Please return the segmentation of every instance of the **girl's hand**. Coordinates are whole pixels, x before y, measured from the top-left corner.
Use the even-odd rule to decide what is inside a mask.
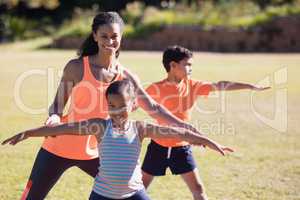
[[[20,133],[12,137],[7,139],[2,142],[2,145],[4,145],[8,143],[12,145],[14,145],[18,143],[23,140],[27,139],[28,138],[25,133],[26,132],[21,132],[23,133]]]
[[[49,117],[48,118],[45,123],[46,126],[50,126],[57,125],[61,123],[61,119],[59,115],[55,114],[53,114]]]

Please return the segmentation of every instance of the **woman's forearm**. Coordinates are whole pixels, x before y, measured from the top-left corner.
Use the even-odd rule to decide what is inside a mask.
[[[159,104],[155,101],[153,99],[142,87],[138,78],[126,69],[124,69],[124,72],[127,77],[133,84],[136,90],[137,96],[139,102],[139,106],[147,112],[150,116],[159,121],[166,123],[166,124],[184,128],[188,129],[196,133],[201,134],[199,131],[190,124],[187,123],[173,115],[170,111],[166,109],[163,105]]]
[[[140,106],[152,117],[157,120],[166,124],[183,128],[190,130],[198,134],[202,134],[199,131],[190,124],[185,122],[174,115],[162,105],[153,100],[145,91],[144,89],[138,89],[138,97],[140,98],[139,103]]]

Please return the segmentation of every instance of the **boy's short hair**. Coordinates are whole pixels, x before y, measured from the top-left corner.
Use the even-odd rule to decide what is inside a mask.
[[[172,61],[177,62],[177,63],[186,58],[191,58],[193,55],[191,51],[186,48],[183,47],[178,45],[173,45],[175,46],[170,46],[164,51],[163,56],[163,63],[164,67],[168,73],[170,70],[170,64]]]
[[[116,81],[110,84],[105,93],[107,99],[108,94],[109,95],[123,95],[125,93],[132,97],[135,96],[134,93],[134,87],[132,83],[127,79],[122,79],[124,80]]]

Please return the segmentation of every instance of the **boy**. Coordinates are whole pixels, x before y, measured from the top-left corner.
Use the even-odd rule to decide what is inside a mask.
[[[262,90],[267,89],[248,84],[225,81],[221,81],[217,83],[202,82],[198,80],[194,80],[190,78],[192,70],[192,52],[185,48],[180,46],[171,46],[166,49],[163,54],[163,64],[168,76],[165,79],[150,85],[146,90],[151,97],[159,103],[164,106],[177,117],[185,121],[189,121],[189,113],[195,102],[200,95],[208,95],[211,91],[218,90],[232,90],[245,89]],[[189,143],[185,141],[176,139],[152,139],[147,150],[142,168],[143,172],[143,181],[146,188],[148,187],[155,176],[164,176],[168,166],[173,174],[181,176],[191,191],[195,200],[207,200],[203,185],[200,180],[198,171],[192,153]],[[162,120],[157,123],[163,124]]]

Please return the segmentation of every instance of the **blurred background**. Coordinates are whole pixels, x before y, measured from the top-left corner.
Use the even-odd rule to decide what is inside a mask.
[[[233,52],[300,52],[300,46],[300,4],[300,0],[166,0],[71,0],[0,0],[0,42],[7,42],[28,39],[43,36],[51,36],[51,42],[46,46],[61,48],[77,48],[83,39],[90,31],[90,27],[93,16],[100,11],[116,11],[121,14],[126,24],[122,48],[130,50],[162,50],[167,46],[173,44],[180,44],[193,50],[202,51]]]

